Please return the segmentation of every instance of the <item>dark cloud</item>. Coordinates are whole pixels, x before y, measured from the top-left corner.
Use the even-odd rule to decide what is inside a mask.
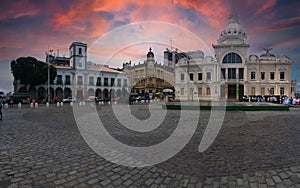
[[[122,21],[120,20],[114,21],[110,27],[109,31],[110,30],[111,30],[119,27],[130,23],[130,20],[129,19]]]
[[[110,12],[102,11],[101,10],[98,14],[105,19],[108,20],[108,21],[113,19],[114,18],[114,14]]]

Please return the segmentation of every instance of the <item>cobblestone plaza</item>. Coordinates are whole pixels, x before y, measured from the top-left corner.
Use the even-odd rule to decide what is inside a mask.
[[[300,132],[299,121],[300,108],[290,108],[290,111],[281,112],[263,111],[248,112],[240,111],[227,111],[225,117],[222,128],[213,144],[203,153],[198,153],[198,147],[211,113],[210,111],[201,111],[197,129],[189,143],[178,154],[166,161],[156,165],[142,168],[132,167],[126,167],[109,162],[94,152],[83,139],[77,127],[73,114],[72,107],[66,105],[62,107],[50,106],[49,108],[41,106],[37,108],[23,107],[19,109],[15,107],[4,109],[3,121],[0,121],[0,187],[148,187],[295,187],[300,188]],[[176,127],[180,110],[168,110],[165,120],[158,128],[148,134],[144,133],[136,133],[121,126],[114,117],[111,106],[105,106],[97,106],[99,117],[104,120],[106,129],[117,139],[126,144],[134,146],[149,146],[160,142],[170,136]],[[133,115],[140,119],[148,119],[150,114],[147,104],[135,104],[130,107]],[[108,153],[112,158],[115,153]],[[159,108],[161,104],[156,104]]]

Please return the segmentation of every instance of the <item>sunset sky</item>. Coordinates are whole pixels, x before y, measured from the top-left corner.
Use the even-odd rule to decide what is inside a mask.
[[[104,51],[108,51],[112,54],[116,54],[115,50],[120,48],[124,41],[134,39],[138,34],[136,30],[126,28],[127,24],[134,24],[146,21],[157,21],[150,25],[144,24],[137,25],[145,30],[144,38],[149,35],[149,41],[161,42],[163,48],[152,48],[157,56],[163,56],[163,49],[167,46],[180,46],[182,32],[175,34],[173,28],[181,27],[186,33],[193,32],[209,49],[201,49],[208,55],[209,51],[213,52],[212,44],[216,44],[218,38],[226,23],[228,15],[233,12],[238,14],[241,23],[246,32],[250,44],[249,55],[253,53],[259,55],[263,52],[262,48],[269,47],[274,48],[271,52],[277,56],[284,54],[293,59],[292,74],[292,79],[300,80],[300,0],[200,0],[196,1],[188,0],[172,0],[148,1],[128,0],[124,1],[114,0],[48,0],[43,1],[37,0],[2,0],[0,10],[0,34],[1,38],[0,49],[0,91],[8,92],[13,90],[10,66],[11,61],[21,56],[33,56],[40,60],[45,60],[45,51],[52,49],[57,53],[59,49],[59,54],[69,56],[68,51],[69,45],[74,41],[79,41],[87,43],[89,47],[97,46],[101,42]],[[137,44],[139,51],[132,47],[119,54],[120,59],[124,58],[123,62],[130,60],[128,54],[132,54],[132,59],[140,59],[146,54],[151,43],[143,45]],[[96,63],[104,63],[98,62],[99,51],[91,48],[88,55]],[[191,43],[181,50],[199,50]],[[118,34],[118,39],[109,33],[118,32],[119,27],[124,28]],[[111,37],[103,43],[106,36]],[[168,27],[161,27],[163,22]],[[300,91],[300,83],[296,89]],[[194,41],[192,37],[186,40]]]

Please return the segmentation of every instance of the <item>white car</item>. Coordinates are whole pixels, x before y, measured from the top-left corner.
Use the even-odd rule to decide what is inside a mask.
[[[64,101],[61,102],[67,103],[74,102],[77,100],[73,97],[69,97],[62,100]]]

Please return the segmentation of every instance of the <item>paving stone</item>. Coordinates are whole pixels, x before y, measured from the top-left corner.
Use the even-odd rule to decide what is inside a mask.
[[[57,185],[59,185],[67,182],[66,179],[62,178],[63,179],[59,179],[53,182]]]
[[[111,181],[108,179],[105,180],[100,182],[103,186],[107,186]]]
[[[86,183],[90,184],[94,184],[98,182],[99,182],[99,180],[95,178],[90,180]]]
[[[222,131],[217,137],[224,142],[216,140],[215,147],[210,148],[207,153],[195,153],[192,148],[197,148],[199,143],[192,143],[177,155],[164,163],[151,167],[141,168],[120,166],[109,162],[95,153],[86,144],[79,133],[77,126],[73,127],[68,122],[62,125],[58,118],[52,123],[48,123],[47,116],[43,116],[41,122],[36,123],[37,116],[29,120],[28,116],[33,112],[31,108],[25,114],[19,111],[12,111],[10,125],[0,124],[0,186],[9,187],[135,187],[242,187],[300,187],[300,166],[292,166],[296,164],[295,159],[286,155],[285,144],[295,143],[295,130],[273,125],[272,132],[265,132],[262,125],[257,135],[252,131],[258,127],[254,123],[262,120],[254,121],[246,126],[236,126],[233,130],[233,125],[225,121],[222,130],[230,132],[230,137],[225,137]],[[235,135],[240,134],[247,139],[247,143],[251,142],[251,148],[243,144],[245,153],[234,153],[235,148],[241,148],[242,139]],[[137,137],[123,132],[116,135],[130,143]],[[242,119],[250,118],[247,113],[240,112],[234,112],[235,116],[231,116],[231,122],[236,116]],[[51,115],[61,114],[66,115],[64,106],[60,111],[52,111]],[[119,156],[114,152],[108,151],[107,155],[113,156],[116,160]],[[204,132],[199,123],[199,132],[194,133],[196,137]],[[295,156],[300,156],[299,148],[295,147]],[[139,140],[146,143],[152,142],[152,139]],[[272,145],[264,143],[272,138]],[[45,111],[36,108],[36,113]],[[291,135],[283,140],[282,135]],[[275,150],[279,152],[275,154],[269,153]],[[272,159],[268,160],[266,155],[270,155]],[[263,116],[268,112],[260,112]],[[137,106],[142,109],[138,111],[144,111],[143,107]],[[228,155],[220,155],[225,153],[225,148]],[[137,163],[131,157],[132,163]],[[253,134],[248,137],[245,133]],[[277,118],[277,116],[265,120]],[[173,111],[171,115],[176,116]],[[167,124],[172,125],[172,121]],[[170,126],[165,132],[169,131]]]
[[[274,176],[272,177],[275,182],[275,183],[279,183],[282,182],[282,181],[279,176]]]
[[[274,186],[275,184],[273,180],[271,179],[266,179],[266,182],[268,186]]]
[[[123,184],[123,185],[128,186],[132,184],[134,182],[130,179],[126,180]]]

